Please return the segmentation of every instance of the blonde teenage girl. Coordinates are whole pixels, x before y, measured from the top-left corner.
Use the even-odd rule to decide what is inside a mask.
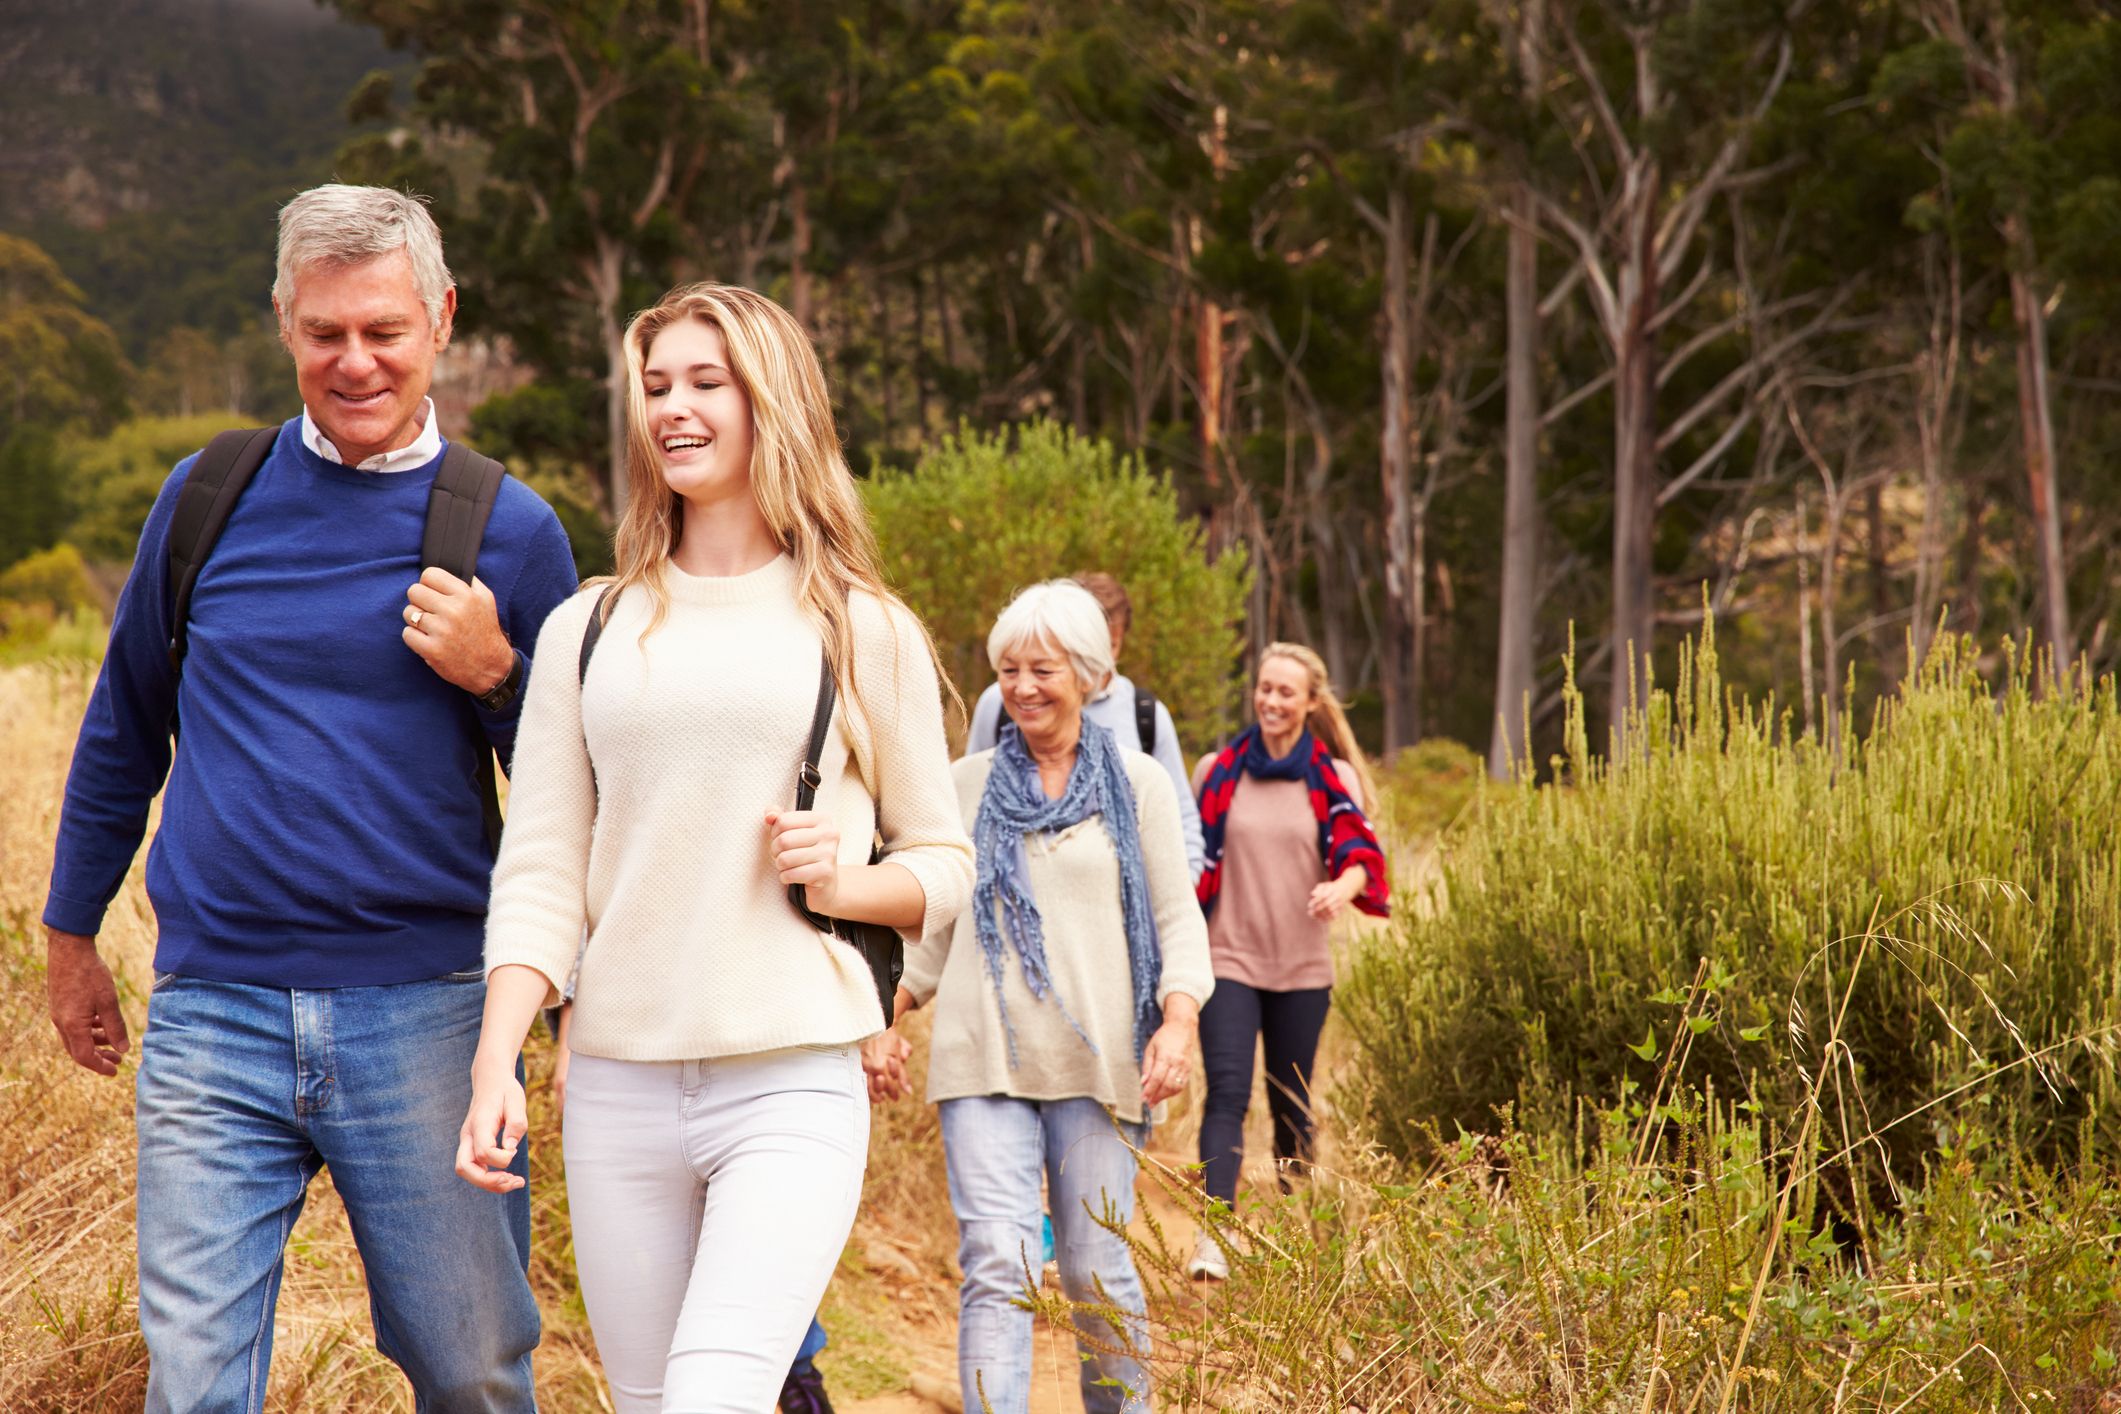
[[[554,612],[542,634],[518,738],[513,792],[486,935],[488,998],[456,1168],[470,1183],[501,1193],[524,1181],[504,1171],[526,1129],[515,1058],[532,1019],[576,970],[563,1136],[577,1269],[599,1351],[619,1410],[770,1411],[852,1225],[870,1126],[857,1043],[884,1027],[874,982],[860,952],[805,921],[787,893],[797,883],[817,914],[896,927],[909,939],[946,929],[970,894],[973,858],[952,787],[937,666],[923,627],[883,584],[872,535],[838,444],[820,364],[802,328],[778,305],[748,290],[704,283],[674,291],[628,327],[629,498],[617,531],[614,594],[589,588]],[[791,809],[819,692],[821,655],[839,691],[812,811]],[[595,654],[578,681],[581,641],[593,611],[605,615]]]

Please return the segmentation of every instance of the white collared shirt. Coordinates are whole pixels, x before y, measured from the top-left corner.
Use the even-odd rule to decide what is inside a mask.
[[[413,441],[404,447],[362,460],[355,470],[386,473],[412,469],[427,464],[441,452],[441,437],[431,398],[423,398],[419,417],[420,429]],[[345,465],[343,458],[331,441],[322,434],[305,405],[301,425],[301,435],[304,446],[327,462]]]

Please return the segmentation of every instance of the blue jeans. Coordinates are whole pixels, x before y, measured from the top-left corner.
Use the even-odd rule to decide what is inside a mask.
[[[818,1316],[813,1316],[808,1330],[790,1368],[790,1375],[814,1373],[815,1369],[815,1359],[828,1345],[829,1337]]]
[[[345,1204],[367,1276],[377,1347],[407,1373],[421,1414],[534,1410],[530,1353],[540,1338],[539,1314],[527,1281],[529,1214],[527,1188],[502,1197],[475,1190],[452,1172],[486,991],[478,973],[426,982],[326,990],[277,989],[158,974],[142,1046],[136,1091],[140,1318],[151,1361],[146,1408],[153,1414],[255,1414],[263,1407],[284,1250],[311,1178],[326,1165]]]
[[[1097,1352],[1082,1336],[1105,1346],[1145,1347],[1147,1303],[1126,1244],[1092,1220],[1109,1212],[1123,1225],[1132,1218],[1137,1162],[1127,1145],[1142,1146],[1149,1126],[1114,1122],[1104,1106],[1086,1097],[1044,1102],[990,1096],[947,1100],[939,1105],[951,1202],[960,1227],[961,1292],[958,1355],[964,1406],[970,1412],[988,1404],[996,1414],[1026,1414],[1033,1363],[1032,1315],[1020,1306],[1027,1268],[1036,1282],[1042,1242],[1041,1173],[1050,1197],[1062,1289],[1072,1301],[1110,1302],[1129,1319],[1124,1340],[1103,1319],[1078,1314],[1082,1401],[1087,1414],[1132,1414],[1149,1409],[1149,1375],[1138,1359]]]

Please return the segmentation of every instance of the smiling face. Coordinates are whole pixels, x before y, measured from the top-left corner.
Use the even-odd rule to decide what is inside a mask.
[[[1071,658],[1049,640],[1033,639],[1016,644],[1002,653],[996,667],[1003,703],[1012,720],[1030,741],[1064,738],[1070,730],[1077,729],[1086,695]]]
[[[722,331],[698,319],[684,318],[657,333],[646,352],[642,390],[650,434],[660,456],[665,483],[681,498],[702,506],[737,496],[751,497],[750,470],[754,437],[751,400],[733,374]]]
[[[1261,661],[1252,702],[1263,733],[1272,738],[1288,740],[1299,734],[1316,702],[1308,670],[1294,658],[1274,655]]]
[[[421,409],[431,383],[435,359],[449,340],[456,300],[454,288],[447,292],[439,325],[432,324],[419,297],[409,257],[401,250],[349,266],[319,261],[297,271],[290,308],[276,306],[283,340],[294,359],[299,391],[313,421],[349,466],[408,445],[418,435]]]

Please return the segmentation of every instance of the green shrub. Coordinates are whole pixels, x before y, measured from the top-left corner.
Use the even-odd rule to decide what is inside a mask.
[[[1232,671],[1243,646],[1239,630],[1250,574],[1241,555],[1232,551],[1209,564],[1198,524],[1181,513],[1169,483],[1106,444],[1044,421],[989,435],[966,429],[932,449],[911,472],[878,468],[864,487],[890,579],[933,631],[947,669],[969,700],[993,678],[984,643],[995,618],[1016,590],[1038,581],[1097,569],[1125,583],[1134,606],[1134,625],[1126,640],[1121,669],[1168,704],[1186,747],[1197,752],[1234,726],[1236,687]]]
[[[1896,697],[1881,701],[1867,734],[1850,728],[1837,745],[1792,731],[1786,714],[1725,692],[1710,631],[1684,660],[1677,691],[1656,690],[1618,753],[1591,755],[1581,698],[1571,691],[1562,784],[1489,793],[1444,854],[1445,913],[1425,919],[1412,910],[1361,947],[1338,1001],[1362,1052],[1360,1100],[1382,1141],[1404,1156],[1429,1152],[1424,1127],[1490,1131],[1500,1106],[1515,1105],[1527,1125],[1566,1126],[1578,1100],[1605,1100],[1652,1072],[1671,1007],[1700,968],[1715,1005],[1695,1021],[1692,1067],[1722,1091],[1786,1115],[1809,1077],[1831,1072],[1860,1096],[1902,1176],[1976,1098],[2034,1155],[2073,1153],[2081,1125],[2097,1153],[2118,1153],[2113,1056],[2121,1025],[2121,863],[2112,836],[2121,807],[2121,715],[2112,681],[2045,692],[2017,655],[1994,684],[1982,680],[1971,643],[1944,641]],[[1822,1053],[1823,1019],[1846,1010],[1842,1050]]]
[[[61,453],[68,466],[73,517],[68,537],[88,558],[101,563],[130,563],[140,531],[157,495],[178,462],[201,449],[219,431],[258,425],[255,419],[234,411],[211,411],[187,416],[143,417],[122,424],[103,437],[71,444]]]
[[[21,559],[0,573],[0,602],[21,606],[41,605],[57,616],[84,609],[100,610],[102,604],[79,551],[72,544],[62,543]]]

